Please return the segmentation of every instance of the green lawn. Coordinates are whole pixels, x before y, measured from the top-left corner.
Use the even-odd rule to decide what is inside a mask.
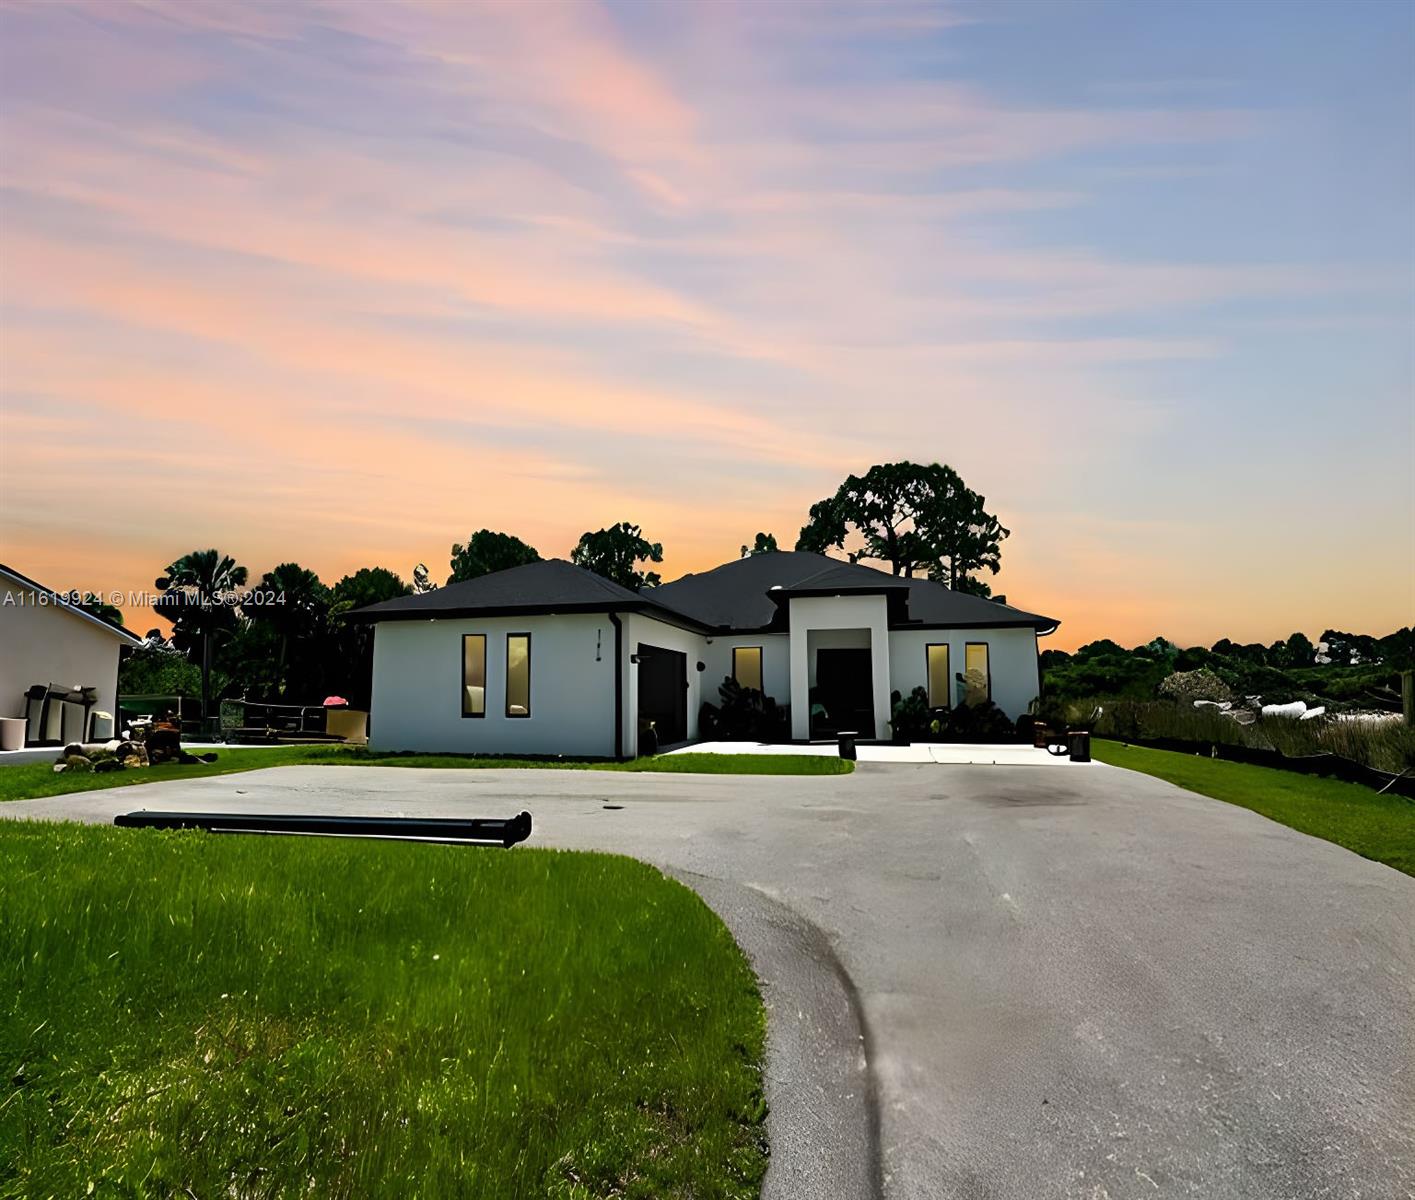
[[[0,1197],[523,1197],[532,1199],[757,1197],[766,1162],[761,1087],[764,1015],[751,970],[723,925],[695,894],[640,862],[609,855],[307,838],[265,838],[0,821]]]
[[[1099,740],[1093,741],[1092,754],[1101,761],[1153,775],[1187,789],[1252,810],[1305,833],[1325,839],[1408,874],[1415,875],[1415,802],[1396,796],[1383,796],[1364,786],[1265,767]]]
[[[335,746],[288,746],[217,750],[218,760],[214,764],[173,765],[98,774],[53,771],[51,761],[0,767],[0,802],[118,786],[130,786],[163,780],[200,777],[286,765],[318,764],[465,769],[514,768],[690,773],[832,775],[848,773],[855,764],[832,756],[748,754],[732,755],[689,753],[646,757],[623,762],[590,761],[567,759],[527,759],[428,754],[393,754]]]

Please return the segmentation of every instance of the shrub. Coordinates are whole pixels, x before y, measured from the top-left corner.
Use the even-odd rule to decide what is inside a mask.
[[[921,740],[936,736],[935,715],[929,706],[927,692],[923,687],[915,687],[907,698],[902,698],[900,692],[894,691],[891,696],[891,728],[896,739]]]
[[[1206,668],[1177,672],[1166,677],[1159,685],[1158,692],[1161,697],[1182,702],[1200,700],[1225,701],[1232,699],[1232,693],[1227,684],[1218,676]]]
[[[719,689],[720,706],[704,701],[699,714],[700,731],[703,736],[731,740],[752,740],[766,742],[783,740],[788,734],[787,710],[759,690],[742,687],[734,678],[726,677]]]
[[[947,741],[975,743],[1010,742],[1018,738],[1017,726],[996,704],[989,700],[970,704],[961,704],[947,711],[934,723],[939,726],[938,736]]]

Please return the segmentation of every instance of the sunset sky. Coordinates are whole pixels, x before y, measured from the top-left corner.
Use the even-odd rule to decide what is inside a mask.
[[[792,544],[809,508],[849,473],[901,458],[951,463],[1012,529],[994,590],[1064,622],[1050,643],[1260,640],[1335,627],[1382,635],[1415,618],[1415,375],[1412,371],[1415,259],[1415,6],[1402,3],[434,3],[93,2],[0,4],[0,387],[0,559],[53,587],[142,589],[181,552],[216,545],[258,573],[294,559],[329,581],[363,565],[446,574],[449,544],[486,525],[565,557],[582,531],[629,518],[666,546],[665,578],[725,561],[759,529]],[[160,622],[130,609],[139,632]]]

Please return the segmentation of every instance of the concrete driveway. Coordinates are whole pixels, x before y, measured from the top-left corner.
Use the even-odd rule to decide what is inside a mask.
[[[624,851],[664,866],[695,886],[727,919],[763,975],[773,1025],[768,1065],[774,1159],[766,1194],[774,1197],[1043,1198],[1409,1198],[1415,1189],[1415,880],[1247,812],[1120,769],[863,764],[847,778],[750,777],[299,767],[4,805],[3,815],[103,820],[135,807],[507,815],[525,806],[538,822],[531,844]]]

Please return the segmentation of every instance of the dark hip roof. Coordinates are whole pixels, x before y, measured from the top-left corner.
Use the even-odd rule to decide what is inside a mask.
[[[783,628],[782,602],[793,596],[882,595],[888,598],[891,628],[1030,627],[1048,634],[1059,622],[987,599],[953,591],[933,581],[895,576],[872,568],[805,552],[783,551],[746,557],[654,588],[635,593],[565,560],[544,560],[442,587],[425,594],[400,597],[358,610],[355,618],[368,621],[525,615],[584,612],[637,612],[705,633]]]
[[[643,596],[565,560],[549,558],[451,584],[420,595],[402,596],[357,610],[350,616],[366,621],[553,614],[557,613],[644,612],[659,609]],[[660,610],[659,615],[678,624],[701,625],[681,614]]]
[[[772,626],[780,602],[793,596],[819,596],[884,594],[890,597],[891,614],[896,612],[896,597],[903,602],[897,610],[908,614],[902,619],[891,616],[891,627],[1031,627],[1049,633],[1060,623],[1050,618],[951,589],[927,579],[908,578],[812,553],[783,551],[749,556],[644,592],[646,597],[722,629],[753,630]]]

